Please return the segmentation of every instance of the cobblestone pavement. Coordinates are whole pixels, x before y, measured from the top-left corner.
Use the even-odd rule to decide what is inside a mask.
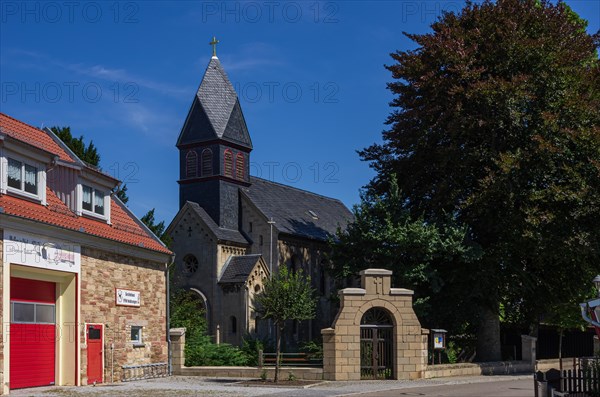
[[[532,379],[531,375],[521,375],[519,376],[483,376],[444,378],[410,381],[391,380],[385,381],[331,382],[324,382],[305,389],[270,387],[252,387],[242,386],[237,383],[243,379],[188,377],[176,376],[165,378],[121,383],[79,387],[47,387],[17,390],[10,391],[12,396],[53,397],[102,397],[107,396],[126,397],[201,396],[248,397],[260,396],[281,397],[324,397],[343,396],[382,391],[392,391],[397,389],[444,385],[450,386],[464,384],[492,382],[512,382]],[[401,395],[401,389],[397,395]]]

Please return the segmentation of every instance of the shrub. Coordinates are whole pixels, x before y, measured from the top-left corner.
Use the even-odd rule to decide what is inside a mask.
[[[323,359],[323,348],[322,341],[316,341],[312,340],[307,342],[306,342],[301,346],[300,350],[308,355],[309,359]]]
[[[170,300],[170,321],[171,327],[186,327],[185,366],[239,366],[248,365],[249,360],[246,354],[239,349],[228,344],[216,344],[212,342],[211,338],[207,333],[207,327],[202,304],[200,300],[194,292],[182,290],[174,290],[171,295]]]

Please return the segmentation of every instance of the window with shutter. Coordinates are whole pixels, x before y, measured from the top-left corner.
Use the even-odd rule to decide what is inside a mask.
[[[190,178],[198,176],[197,175],[197,154],[193,149],[186,154],[186,177]]]
[[[233,178],[233,155],[231,150],[227,149],[226,149],[224,153],[224,174],[226,177]]]

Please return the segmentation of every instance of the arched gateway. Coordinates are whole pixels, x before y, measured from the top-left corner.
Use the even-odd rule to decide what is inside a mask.
[[[413,291],[401,288],[391,288],[391,271],[382,269],[368,269],[361,272],[361,288],[347,288],[340,291],[340,309],[331,328],[322,329],[324,353],[324,379],[330,380],[389,379],[416,379],[421,377],[427,361],[427,340],[428,330],[422,329],[412,307],[412,299]]]
[[[392,318],[386,310],[377,306],[368,310],[362,317],[360,325],[360,359],[361,379],[389,379],[393,378],[393,335],[394,327]]]

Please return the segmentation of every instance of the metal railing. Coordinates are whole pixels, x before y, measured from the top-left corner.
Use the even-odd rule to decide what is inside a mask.
[[[168,377],[168,363],[164,362],[165,363],[159,363],[139,365],[134,365],[122,366],[123,371],[122,374],[122,382],[130,381],[163,377]]]
[[[280,353],[280,366],[307,367],[322,367],[324,361],[320,358],[313,358],[309,353]],[[269,366],[275,366],[276,362],[276,353],[266,353],[261,350],[259,352],[258,367]]]

